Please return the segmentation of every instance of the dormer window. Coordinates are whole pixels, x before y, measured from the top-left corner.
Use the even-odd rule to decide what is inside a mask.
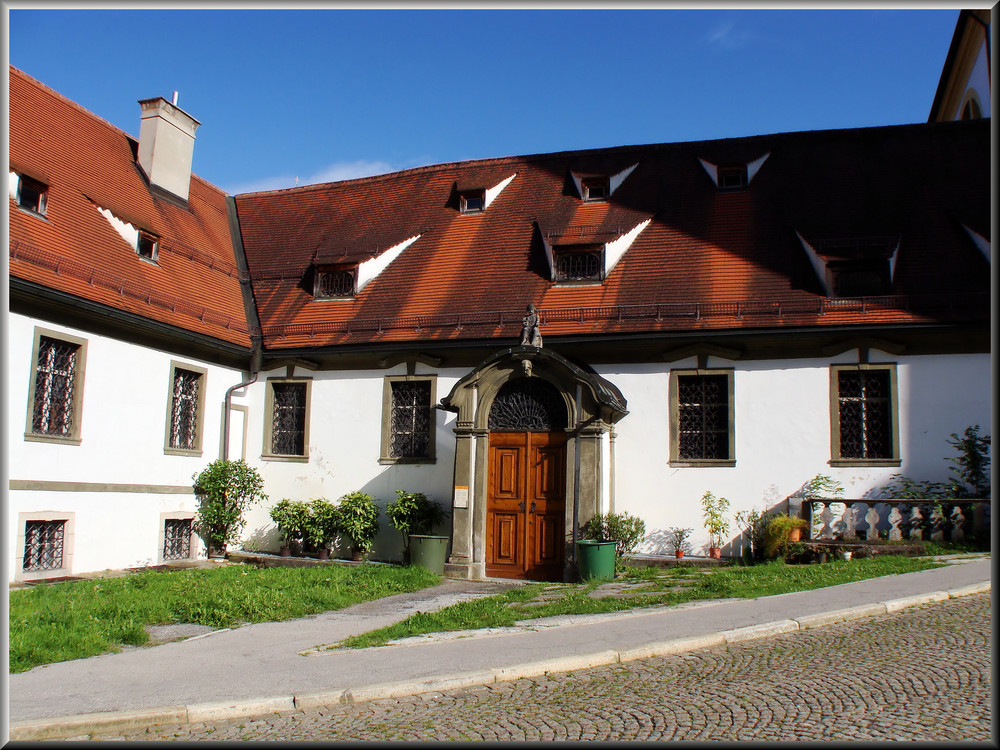
[[[316,270],[314,286],[314,299],[349,299],[354,297],[356,280],[356,267],[321,267]]]
[[[718,188],[727,190],[745,188],[748,182],[747,177],[747,169],[746,165],[738,165],[740,166],[719,167],[718,172]]]
[[[46,211],[48,186],[36,180],[22,175],[18,175],[15,199],[19,208],[40,215],[44,215]]]
[[[582,180],[582,197],[585,202],[591,202],[606,201],[610,193],[609,179],[606,177],[598,177],[596,178],[589,178]]]
[[[460,210],[462,214],[467,214],[482,213],[485,208],[485,190],[473,190],[471,191],[466,191],[460,194]]]
[[[797,234],[827,296],[847,298],[887,295],[891,293],[896,257],[899,246],[899,237],[851,237],[819,240],[811,244],[801,234]]]
[[[137,253],[139,257],[156,262],[158,255],[158,238],[153,234],[143,231],[139,231],[137,241]]]
[[[588,245],[580,246],[574,245],[557,248],[555,255],[555,282],[562,283],[601,282],[603,278],[604,264],[604,250],[603,245]]]

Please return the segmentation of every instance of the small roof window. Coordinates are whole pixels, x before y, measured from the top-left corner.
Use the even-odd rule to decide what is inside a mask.
[[[720,166],[718,169],[718,188],[728,190],[745,188],[748,182],[747,177],[747,169],[746,165],[739,165],[737,166]]]
[[[137,241],[137,246],[136,251],[140,258],[144,258],[155,262],[158,257],[158,251],[159,239],[151,233],[143,231],[139,231]]]
[[[460,210],[462,214],[482,213],[485,208],[485,190],[481,189],[463,191],[460,195]]]
[[[608,177],[591,177],[581,180],[582,190],[582,197],[585,202],[594,202],[607,200],[610,194],[610,181]]]
[[[16,175],[16,187],[14,184],[13,196],[19,208],[40,215],[45,215],[47,206],[47,200],[48,186],[39,181],[23,175]]]
[[[569,245],[556,248],[554,253],[555,271],[555,282],[560,283],[574,283],[601,282],[604,277],[604,250],[603,245]]]
[[[318,300],[323,299],[349,299],[354,297],[356,281],[356,267],[321,267],[316,268],[314,284],[314,298]]]

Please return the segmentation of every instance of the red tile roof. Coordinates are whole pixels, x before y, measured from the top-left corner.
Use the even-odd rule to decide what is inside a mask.
[[[9,276],[240,346],[250,346],[247,321],[230,234],[225,193],[193,175],[187,208],[152,192],[135,161],[136,140],[11,66],[10,71],[10,169],[46,183],[49,191],[44,219],[21,210],[10,199]],[[97,209],[101,208],[160,237],[157,265],[142,260]]]
[[[437,165],[357,180],[237,196],[241,231],[256,295],[266,349],[430,340],[516,340],[526,304],[533,301],[542,313],[546,340],[569,335],[919,323],[940,320],[988,320],[989,266],[961,225],[989,236],[989,120],[985,121],[794,133],[725,140],[606,149]],[[796,232],[811,242],[834,238],[889,236],[901,238],[892,295],[862,301],[826,299]],[[562,286],[551,283],[542,238],[552,245],[611,241],[647,219],[651,221],[601,285]],[[420,237],[352,300],[313,300],[310,263],[317,253],[362,261],[418,233]],[[699,162],[746,163],[770,154],[746,190],[719,191]],[[583,203],[577,194],[570,173],[614,174],[639,163],[607,202]],[[482,214],[461,216],[452,199],[456,186],[488,186],[516,173],[515,178]]]

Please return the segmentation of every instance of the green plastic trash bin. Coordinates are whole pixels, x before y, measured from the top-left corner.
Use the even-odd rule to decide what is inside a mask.
[[[596,580],[613,580],[615,572],[615,553],[616,543],[612,541],[581,540],[576,542],[578,557],[578,573],[581,581]]]
[[[444,565],[446,560],[449,537],[445,536],[421,535],[411,535],[409,537],[410,560],[411,564],[423,567],[439,575],[444,575]]]

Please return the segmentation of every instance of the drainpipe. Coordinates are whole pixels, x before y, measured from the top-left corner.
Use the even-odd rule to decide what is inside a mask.
[[[262,350],[261,341],[254,339],[251,355],[250,373],[247,379],[227,389],[224,401],[223,436],[220,456],[221,460],[228,460],[228,453],[230,438],[231,408],[232,395],[235,391],[246,387],[256,382],[262,363]]]
[[[582,386],[577,382],[576,389],[576,417],[574,461],[574,487],[573,498],[572,557],[573,563],[577,564],[577,549],[576,544],[578,536],[581,464],[581,397]]]

